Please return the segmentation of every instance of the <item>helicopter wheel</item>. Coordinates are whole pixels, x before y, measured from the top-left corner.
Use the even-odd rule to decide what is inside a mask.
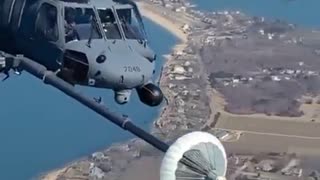
[[[20,25],[20,15],[22,15],[24,6],[25,6],[26,0],[16,0],[12,11],[11,22],[10,21],[11,30],[14,32],[16,32],[18,29]]]

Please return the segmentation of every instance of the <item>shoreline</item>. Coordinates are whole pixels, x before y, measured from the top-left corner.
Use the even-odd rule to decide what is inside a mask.
[[[160,139],[169,140],[171,134],[177,135],[170,132],[184,133],[184,130],[194,130],[191,128],[201,129],[208,128],[205,130],[214,133],[214,129],[226,130],[232,132],[239,132],[242,137],[238,136],[236,140],[231,143],[227,141],[223,141],[229,151],[234,152],[248,151],[248,147],[255,145],[250,142],[259,144],[262,137],[268,142],[271,149],[263,148],[264,149],[253,148],[252,152],[277,151],[299,151],[299,148],[287,149],[288,145],[292,137],[278,137],[279,141],[275,143],[274,136],[277,137],[277,132],[289,131],[287,136],[291,136],[290,131],[285,129],[270,128],[266,122],[272,122],[272,126],[277,126],[276,122],[281,127],[287,127],[297,131],[291,134],[296,134],[302,123],[307,123],[301,121],[301,117],[293,118],[294,117],[269,116],[262,114],[242,114],[230,113],[224,110],[226,103],[223,93],[210,86],[209,78],[207,80],[206,65],[201,56],[194,52],[188,53],[188,58],[179,58],[179,50],[183,54],[183,49],[187,48],[189,41],[199,45],[204,42],[204,40],[193,36],[202,36],[201,34],[209,31],[204,31],[198,34],[189,36],[182,31],[182,26],[195,21],[188,21],[188,18],[181,17],[184,13],[174,12],[162,7],[161,5],[143,1],[137,2],[137,4],[142,15],[163,28],[181,40],[173,46],[169,55],[164,55],[163,70],[165,72],[160,80],[160,85],[169,102],[174,98],[178,103],[164,104],[159,110],[159,115],[153,119],[153,124],[148,131]],[[115,169],[104,171],[109,180],[119,180],[119,173],[126,177],[125,173],[117,170],[127,168],[140,173],[143,169],[135,170],[135,162],[145,161],[141,159],[150,154],[148,151],[143,149],[147,143],[137,138],[133,138],[126,141],[116,142],[107,147],[103,151],[110,159],[115,160],[109,153],[109,149],[118,150],[125,155],[122,157],[129,156],[125,166],[119,166],[115,165]],[[206,93],[197,93],[199,89],[196,87],[181,83],[174,84],[169,81],[175,80],[176,74],[182,74],[187,76],[188,73],[172,73],[171,68],[176,65],[184,66],[186,68],[197,67],[191,70],[192,74],[189,85],[192,84],[200,83],[200,89],[206,89]],[[66,164],[64,168],[52,170],[45,176],[40,178],[47,180],[60,179],[68,179],[75,174],[65,172],[81,165],[82,160]],[[255,129],[260,129],[259,134],[250,131],[250,124],[256,125]],[[127,154],[134,153],[136,149],[144,151],[137,156]],[[263,134],[265,129],[276,134],[271,136]],[[290,122],[300,121],[301,122],[287,124],[283,125],[283,120],[290,120]],[[186,100],[186,95],[191,100],[193,95],[198,100],[190,101]],[[121,146],[135,146],[124,151]],[[228,24],[223,23],[223,31],[228,28]],[[215,34],[215,38],[223,38],[223,35]],[[90,157],[85,163],[95,162]],[[233,20],[232,16],[226,15],[227,19]],[[294,138],[294,143],[303,142]],[[158,161],[152,160],[151,163],[157,165]],[[199,116],[207,113],[210,117]],[[272,144],[278,144],[279,148],[275,148]],[[311,126],[313,122],[308,122],[306,125]],[[189,65],[183,65],[183,62],[188,62]],[[170,17],[169,11],[175,15]],[[140,144],[132,141],[140,140]],[[313,146],[306,143],[308,147],[313,148]],[[150,168],[147,162],[144,166]],[[196,101],[202,102],[200,104],[194,103]],[[128,180],[127,177],[120,180]],[[188,107],[190,112],[185,111]],[[220,116],[216,119],[218,112]],[[198,66],[189,66],[191,64],[196,65]],[[194,38],[197,40],[187,40]],[[238,122],[241,118],[242,122]],[[242,127],[243,124],[247,125]],[[147,155],[143,154],[147,152]],[[83,171],[87,172],[87,169]]]
[[[163,66],[165,67],[170,60],[171,59],[170,54],[176,51],[182,51],[187,45],[188,39],[188,35],[183,32],[182,27],[166,18],[163,15],[151,10],[156,8],[155,6],[143,1],[138,1],[137,4],[139,9],[142,16],[148,19],[162,28],[166,30],[171,34],[173,34],[179,40],[172,48],[169,54],[164,54],[164,59]],[[59,167],[55,169],[44,172],[39,175],[38,174],[38,178],[42,180],[54,180],[58,179],[61,174],[66,172],[74,163],[79,162],[76,160],[66,164],[59,168]],[[159,110],[159,114],[152,122],[149,131],[151,134],[154,128],[154,123],[165,117],[166,112],[167,108],[167,105],[163,105]],[[115,142],[105,148],[108,149],[120,145],[125,144],[135,139],[137,139],[133,138],[123,142]],[[166,80],[165,76],[160,79],[160,84],[164,84],[162,83]]]
[[[145,17],[168,31],[176,37],[182,42],[176,44],[183,44],[187,42],[188,41],[187,39],[188,35],[183,32],[181,28],[182,26],[183,25],[179,26],[179,24],[177,24],[164,17],[164,15],[157,12],[155,5],[152,5],[146,2],[141,1],[137,1],[136,3],[142,16]]]
[[[40,179],[47,180],[56,180],[59,176],[60,174],[65,172],[68,168],[69,167],[65,167],[60,169],[58,168],[59,169],[49,171],[49,173],[43,173],[45,174],[44,177],[40,176]]]

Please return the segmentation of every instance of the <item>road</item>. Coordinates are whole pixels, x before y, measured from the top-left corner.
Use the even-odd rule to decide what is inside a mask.
[[[251,132],[252,133],[261,133],[267,135],[271,135],[288,136],[306,138],[306,137],[310,138],[314,137],[317,139],[320,135],[320,123],[312,122],[300,121],[302,122],[285,120],[271,119],[264,118],[246,117],[240,116],[240,117],[224,115],[221,115],[216,125],[216,128],[230,129],[234,130]]]
[[[230,131],[237,131],[241,132],[241,136],[237,141],[229,142],[224,142],[226,150],[230,153],[249,153],[272,152],[283,152],[296,153],[305,156],[320,156],[320,123],[292,121],[250,117],[242,117],[230,116],[223,114],[216,124],[216,129],[222,129]]]
[[[240,134],[246,134],[261,135],[272,136],[276,136],[292,138],[304,139],[313,140],[320,140],[320,137],[303,136],[295,135],[284,134],[276,133],[259,132],[255,131],[238,130],[236,130],[242,133]],[[229,131],[234,131],[235,129],[218,128],[215,129],[217,129]]]

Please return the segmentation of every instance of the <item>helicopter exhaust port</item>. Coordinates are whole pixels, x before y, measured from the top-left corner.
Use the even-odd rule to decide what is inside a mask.
[[[157,86],[151,83],[149,83],[141,87],[136,89],[139,97],[140,101],[146,104],[147,105],[152,106],[156,106],[160,105],[164,98],[164,96],[160,88]]]
[[[125,104],[130,100],[131,92],[133,90],[121,90],[119,91],[115,91],[114,94],[115,92],[114,96],[115,95],[114,97],[115,101],[119,104]]]

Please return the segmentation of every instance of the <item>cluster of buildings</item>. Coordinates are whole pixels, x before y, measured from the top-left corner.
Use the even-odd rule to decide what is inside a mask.
[[[223,84],[223,86],[235,86],[238,84],[246,84],[259,82],[264,81],[287,81],[299,79],[306,79],[315,76],[319,76],[319,72],[308,70],[296,69],[292,69],[279,67],[277,68],[262,68],[260,72],[254,72],[250,73],[253,75],[247,75],[246,77],[243,75],[238,75],[230,73],[226,73],[222,71],[217,72],[210,75],[210,78],[213,82],[213,86],[217,85],[217,82],[219,85]],[[299,66],[303,66],[303,62],[299,62]]]
[[[134,139],[122,144],[116,144],[107,150],[103,151],[96,152],[90,155],[87,159],[81,160],[75,163],[70,165],[58,178],[59,180],[72,179],[77,179],[100,180],[118,180],[121,174],[123,169],[132,161],[136,159],[141,157],[141,150],[146,144],[145,142],[139,139]]]
[[[247,26],[251,24],[252,24],[252,20],[242,14],[238,12],[233,12],[226,11],[222,12],[212,13],[207,13],[200,16],[199,17],[199,21],[200,19],[203,23],[207,24],[206,29],[201,29],[200,31],[205,35],[201,37],[201,43],[205,46],[211,45],[212,46],[219,46],[220,43],[227,40],[242,39],[247,39]]]
[[[188,2],[187,2],[184,0],[148,0],[154,4],[158,4],[164,7],[169,8],[177,12],[186,11],[187,9],[188,8],[193,7],[195,6]]]
[[[278,153],[267,153],[269,154],[247,155],[229,155],[228,160],[229,166],[227,174],[229,180],[238,180],[243,179],[249,180],[260,179],[291,180],[304,180],[312,174],[305,173],[303,168],[301,167],[300,160],[292,154]]]
[[[88,176],[90,180],[114,180],[118,179],[121,172],[130,162],[136,159],[141,157],[141,153],[142,153],[140,149],[145,145],[145,141],[138,139],[133,139],[126,143],[116,145],[104,151],[100,152],[93,153],[89,158],[90,165],[89,170],[89,174]]]
[[[176,50],[170,55],[170,59],[164,68],[163,79],[160,83],[165,83],[163,90],[167,97],[169,104],[163,112],[162,117],[154,123],[155,127],[153,131],[158,137],[168,139],[177,137],[184,133],[203,126],[210,117],[211,111],[209,104],[210,100],[205,92],[207,92],[207,84],[208,78],[203,76],[204,75],[199,56],[197,52],[203,46],[218,46],[222,42],[237,39],[244,39],[248,38],[248,26],[257,23],[263,23],[264,19],[252,19],[237,11],[232,12],[224,11],[206,13],[190,8],[192,5],[182,0],[145,0],[164,7],[169,10],[158,9],[164,14],[167,13],[168,17],[177,18],[177,14],[181,11],[185,15],[206,25],[200,26],[185,24],[181,27],[185,33],[190,33],[197,47],[193,49],[189,43],[188,47]],[[306,174],[300,166],[299,162],[296,158],[286,159],[287,156],[279,154],[273,155],[268,155],[259,156],[245,155],[233,155],[228,158],[229,165],[228,172],[228,180],[251,179],[277,179],[281,180],[292,179],[301,179]],[[70,167],[71,170],[64,173],[64,179],[68,179],[68,177],[85,178],[92,180],[116,180],[124,167],[132,160],[141,156],[141,152],[138,147],[140,144],[133,141],[122,145],[116,146],[106,151],[94,153],[88,159]],[[243,75],[221,72],[211,74],[210,79],[214,79],[216,83],[226,86],[269,80],[274,81],[290,80],[301,77],[306,78],[312,76],[319,76],[319,72],[303,70],[304,62],[302,61],[296,66],[301,68],[292,69],[288,68],[261,68],[261,71],[252,74]],[[266,27],[261,26],[255,30],[262,36],[272,40],[282,36],[283,34],[271,31]],[[221,141],[228,141],[238,134],[222,130],[213,132]],[[304,40],[302,37],[286,39],[286,43],[300,43]],[[319,179],[318,173],[314,172],[308,177],[311,180]],[[314,52],[320,54],[320,50]],[[168,14],[173,11],[174,14]]]
[[[204,12],[191,8],[187,8],[184,13],[199,21],[203,22],[206,26],[205,30],[201,28],[198,30],[205,34],[201,42],[206,45],[218,45],[220,44],[215,42],[223,40],[242,39],[248,39],[248,31],[254,31],[264,38],[271,40],[281,40],[287,44],[303,44],[304,40],[303,36],[293,34],[289,35],[288,33],[296,28],[296,26],[292,24],[285,23],[280,21],[272,21],[266,22],[264,17],[257,17],[253,18],[246,15],[238,11],[226,11],[208,12]],[[314,52],[319,54],[319,49]],[[196,27],[193,31],[196,32]]]
[[[209,101],[204,90],[206,87],[205,79],[201,75],[201,70],[197,60],[196,62],[197,56],[194,52],[191,47],[188,47],[183,49],[174,51],[171,55],[170,59],[164,68],[162,83],[166,84],[162,86],[164,91],[167,91],[168,99],[169,103],[163,117],[154,123],[157,130],[161,130],[163,134],[172,134],[174,133],[168,133],[178,129],[183,133],[183,130],[190,131],[194,128],[200,126],[200,124],[204,124],[210,115],[210,109],[208,105]]]

